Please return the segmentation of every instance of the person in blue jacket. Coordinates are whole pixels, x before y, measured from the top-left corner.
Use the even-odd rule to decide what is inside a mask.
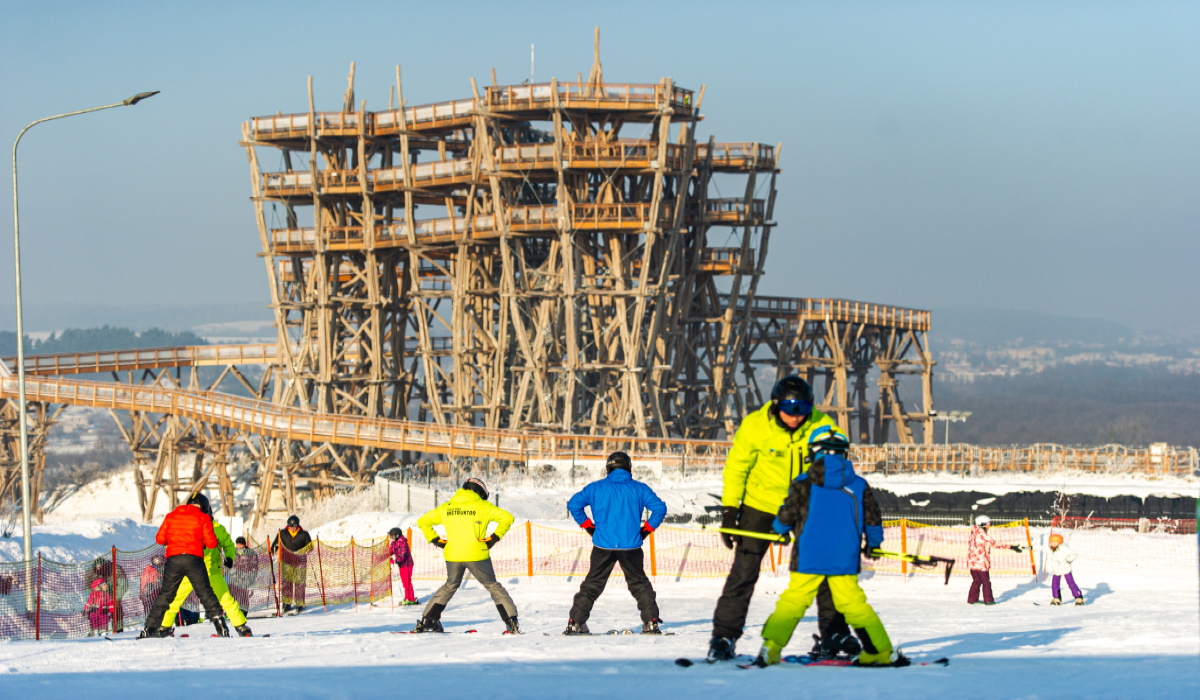
[[[793,480],[786,498],[773,523],[773,529],[780,534],[795,533],[789,584],[762,629],[763,644],[755,664],[762,666],[777,664],[799,621],[812,603],[822,582],[827,582],[837,611],[843,614],[863,645],[854,663],[863,666],[908,666],[908,660],[893,649],[889,636],[858,583],[862,553],[875,559],[878,555],[875,551],[883,541],[882,517],[867,482],[855,473],[847,454],[850,443],[838,428],[822,427],[813,431],[809,444],[813,462],[808,470]]]
[[[660,618],[654,589],[644,570],[643,541],[662,523],[667,511],[666,505],[649,486],[632,478],[630,457],[624,452],[613,452],[606,460],[607,477],[589,484],[569,499],[567,507],[571,516],[592,538],[593,544],[589,570],[574,599],[567,628],[563,633],[569,635],[590,633],[586,624],[596,599],[603,593],[615,563],[620,565],[630,591],[637,603],[643,624],[641,632],[645,634],[660,634]],[[646,509],[651,513],[644,523],[642,516]],[[585,512],[586,506],[591,508],[591,518]]]

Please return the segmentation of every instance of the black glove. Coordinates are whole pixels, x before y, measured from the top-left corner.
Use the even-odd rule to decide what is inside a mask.
[[[722,528],[737,528],[739,515],[739,508],[731,506],[724,506],[722,510]],[[742,539],[738,536],[725,533],[721,533],[721,539],[724,545],[729,549],[733,549]]]
[[[432,540],[431,539],[431,544],[439,548],[445,548],[447,543],[446,544],[446,540],[440,537],[438,537]]]
[[[1011,550],[1018,553],[1022,553],[1024,551],[1024,547],[1020,545],[1013,545],[1008,548]]]
[[[224,557],[224,565],[227,570],[233,568],[234,562],[233,558],[229,557]]]
[[[876,560],[880,558],[880,556],[878,552],[878,548],[870,545],[864,544],[862,548],[862,554],[868,558],[872,560]]]
[[[639,533],[642,541],[645,541],[648,536],[653,532],[655,528],[651,527],[648,523],[643,523]]]
[[[486,545],[489,550],[502,539],[495,534],[491,534],[483,540]]]
[[[589,536],[593,536],[596,528],[594,524],[589,517],[586,521],[579,526],[586,531]]]

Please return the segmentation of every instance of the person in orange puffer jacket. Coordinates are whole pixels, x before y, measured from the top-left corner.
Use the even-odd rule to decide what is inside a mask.
[[[161,623],[184,578],[188,579],[205,610],[207,618],[214,623],[218,636],[229,637],[229,629],[220,603],[211,586],[203,557],[205,549],[215,549],[218,545],[211,517],[195,504],[198,495],[193,495],[187,503],[178,507],[166,516],[156,535],[156,542],[166,547],[166,561],[163,572],[162,587],[147,616],[146,626],[139,638],[161,637]]]

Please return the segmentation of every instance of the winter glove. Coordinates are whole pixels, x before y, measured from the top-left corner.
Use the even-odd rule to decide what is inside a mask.
[[[595,531],[595,526],[592,520],[588,518],[579,526],[586,531],[589,536],[593,536]]]
[[[440,537],[438,537],[432,540],[431,539],[431,544],[439,548],[445,548],[447,543],[446,544],[446,540]]]
[[[489,550],[502,539],[494,534],[492,534],[482,540],[486,545]]]
[[[644,542],[648,536],[656,529],[652,527],[648,523],[643,523],[639,535]]]
[[[1018,553],[1023,553],[1021,552],[1025,551],[1023,546],[1021,545],[1013,545],[1008,548],[1011,550]]]
[[[876,560],[880,558],[877,547],[865,543],[862,548],[862,554],[869,559]]]
[[[724,506],[722,510],[722,522],[721,527],[729,529],[736,528],[738,524],[739,508],[731,506]],[[721,533],[721,539],[724,545],[729,549],[733,549],[736,545],[740,543],[741,537],[725,533]]]
[[[233,558],[229,557],[225,557],[223,561],[224,565],[226,569],[230,569],[234,567],[234,562]]]

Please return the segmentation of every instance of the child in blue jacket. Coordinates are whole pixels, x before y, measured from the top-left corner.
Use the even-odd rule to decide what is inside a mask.
[[[777,533],[795,532],[789,587],[781,595],[775,609],[762,630],[763,644],[756,662],[760,666],[779,663],[781,652],[789,641],[797,624],[812,602],[822,581],[828,581],[835,608],[842,613],[861,641],[863,650],[854,663],[865,666],[908,665],[907,659],[893,652],[892,644],[883,625],[859,585],[860,552],[870,554],[883,540],[882,517],[866,481],[857,475],[846,455],[850,444],[840,430],[826,426],[814,430],[809,444],[813,462],[808,471],[795,479],[773,525]]]
[[[648,485],[632,479],[630,458],[625,452],[613,452],[606,461],[607,477],[589,484],[569,499],[567,507],[572,518],[592,537],[593,543],[589,570],[572,605],[569,622],[564,634],[590,634],[586,622],[596,600],[604,590],[614,565],[619,562],[630,591],[637,603],[643,624],[642,634],[659,634],[661,622],[654,589],[644,570],[643,540],[662,523],[667,511],[666,505]],[[651,511],[649,517],[643,524],[642,515],[645,510]],[[587,517],[584,507],[591,507],[591,518]]]

